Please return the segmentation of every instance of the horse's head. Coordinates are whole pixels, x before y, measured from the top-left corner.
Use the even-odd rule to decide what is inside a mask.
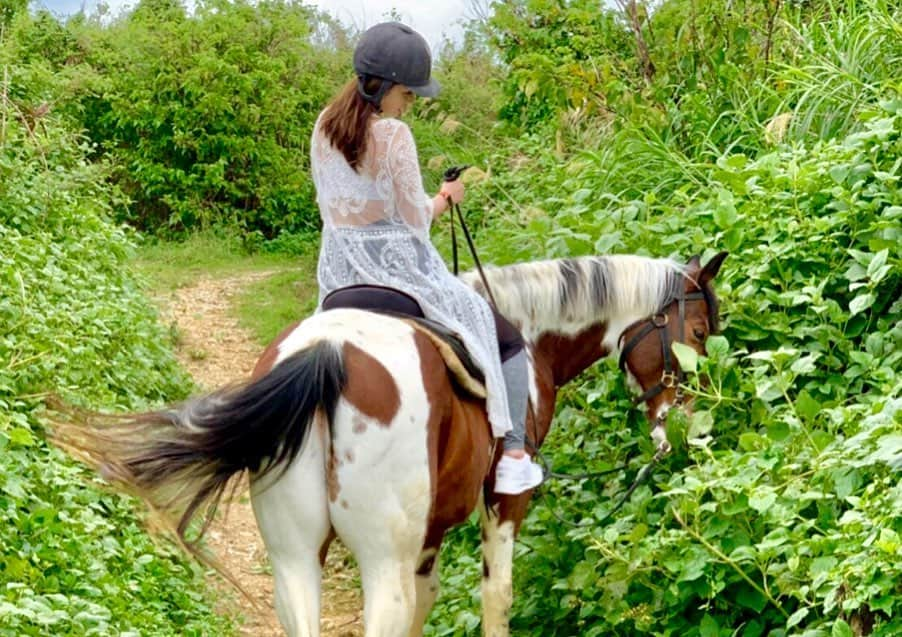
[[[679,342],[691,347],[700,354],[706,354],[705,342],[709,334],[716,333],[718,328],[718,302],[712,283],[727,255],[722,251],[703,266],[697,256],[690,259],[683,272],[683,285],[678,286],[676,293],[661,306],[657,312],[628,326],[620,335],[620,367],[640,388],[641,394],[635,402],[645,402],[649,419],[653,424],[652,436],[660,445],[666,442],[664,427],[667,413],[672,407],[691,408],[680,387],[684,375],[671,347],[672,343]]]

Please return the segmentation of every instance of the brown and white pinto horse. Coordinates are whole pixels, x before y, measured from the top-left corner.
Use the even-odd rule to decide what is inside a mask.
[[[248,469],[252,477],[252,503],[275,573],[277,613],[289,636],[319,636],[321,567],[332,539],[338,535],[354,555],[361,570],[365,604],[364,620],[367,637],[419,636],[438,591],[438,551],[446,530],[466,519],[487,493],[481,509],[484,541],[483,632],[494,637],[507,636],[512,594],[512,545],[531,495],[501,496],[493,493],[491,482],[500,447],[494,448],[482,401],[458,394],[438,351],[429,338],[398,318],[348,308],[318,313],[282,333],[260,358],[251,381],[167,410],[131,417],[122,425],[64,437],[99,465],[107,476],[124,481],[155,503],[184,513],[179,530],[182,535],[197,509],[216,504],[230,479]],[[717,302],[712,283],[727,253],[720,253],[704,266],[694,257],[686,265],[634,256],[593,257],[519,264],[485,271],[500,311],[523,332],[531,359],[530,390],[534,410],[526,433],[540,445],[551,427],[556,390],[598,359],[627,346],[622,366],[643,393],[649,416],[659,433],[664,413],[679,400],[669,350],[671,341],[683,342],[703,353],[706,336],[717,328]],[[477,278],[468,273],[463,279],[481,291]]]

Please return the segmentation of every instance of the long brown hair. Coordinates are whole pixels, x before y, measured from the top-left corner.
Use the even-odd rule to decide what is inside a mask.
[[[379,111],[375,105],[363,99],[357,89],[358,80],[355,78],[347,83],[327,107],[321,122],[321,128],[333,147],[340,151],[355,171],[359,169],[360,162],[365,155],[367,145],[370,120]],[[373,78],[367,80],[364,87],[368,95],[378,90],[381,79]]]

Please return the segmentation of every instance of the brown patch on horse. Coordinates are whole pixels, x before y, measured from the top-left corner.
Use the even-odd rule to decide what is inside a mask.
[[[593,325],[574,335],[566,335],[551,333],[545,333],[540,336],[536,344],[535,351],[536,358],[541,357],[550,362],[554,385],[559,387],[565,384],[601,357],[605,356],[610,352],[601,344],[607,330],[607,323],[602,323]]]
[[[297,321],[285,328],[267,347],[256,363],[251,376],[251,380],[254,381],[260,378],[270,371],[278,357],[279,349],[279,345],[300,325],[300,321]]]
[[[435,549],[437,552],[447,529],[465,520],[476,505],[490,461],[489,455],[492,439],[483,401],[456,394],[442,356],[428,337],[416,331],[413,336],[419,354],[421,375],[430,406],[426,426],[432,500],[428,527],[422,550]]]
[[[392,422],[400,407],[400,394],[395,380],[384,366],[375,358],[350,342],[344,342],[343,347],[343,358],[348,380],[343,395],[360,412],[387,427]]]
[[[326,484],[329,500],[334,503],[337,499],[340,491],[340,486],[338,478],[338,469],[341,465],[341,461],[338,459],[333,451],[330,455],[326,463]]]

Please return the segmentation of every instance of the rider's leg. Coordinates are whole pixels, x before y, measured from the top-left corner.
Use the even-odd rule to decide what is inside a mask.
[[[499,346],[502,358],[502,373],[504,378],[513,428],[504,437],[504,452],[496,470],[495,492],[517,495],[541,483],[543,476],[541,468],[532,462],[529,455],[525,450],[525,427],[529,396],[528,367],[528,359],[522,338],[517,330],[501,316],[496,314],[496,327],[499,337]]]
[[[525,454],[525,426],[529,395],[528,386],[528,361],[525,348],[502,364],[502,372],[506,387],[511,418],[514,427],[504,436],[504,450],[506,454],[519,458]]]

